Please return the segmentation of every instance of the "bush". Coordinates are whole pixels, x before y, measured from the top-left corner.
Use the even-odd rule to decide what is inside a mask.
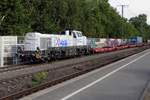
[[[48,74],[48,72],[39,72],[35,74],[34,74],[32,78],[32,86],[35,86],[41,84],[43,80],[47,78]]]

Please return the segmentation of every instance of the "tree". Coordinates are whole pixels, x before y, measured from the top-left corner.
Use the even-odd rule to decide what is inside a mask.
[[[97,0],[97,3],[93,0],[1,0],[0,3],[0,31],[1,35],[25,35],[26,32],[35,31],[43,33],[51,33],[65,30],[66,29],[72,29],[79,30],[83,31],[84,35],[85,35],[89,37],[102,37],[106,38],[107,37],[118,38],[127,37],[134,34],[139,34],[138,31],[140,32],[143,31],[143,35],[144,34],[149,31],[149,26],[145,25],[146,20],[146,16],[142,15],[136,20],[142,20],[142,22],[141,27],[147,27],[142,30],[139,26],[136,26],[141,22],[133,21],[136,19],[134,19],[129,22],[124,18],[121,18],[121,17],[113,7],[111,7],[107,0]],[[122,24],[124,29],[124,34],[122,34]]]
[[[134,26],[139,32],[139,34],[138,35],[143,37],[144,39],[148,39],[146,38],[150,37],[150,28],[148,24],[147,23],[147,16],[145,14],[141,14],[138,16],[134,17],[129,20],[129,21],[133,26],[134,24]]]

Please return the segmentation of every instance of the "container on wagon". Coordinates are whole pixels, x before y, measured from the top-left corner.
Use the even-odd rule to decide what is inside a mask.
[[[136,37],[132,37],[129,39],[129,43],[132,44],[138,44],[143,43],[143,38],[138,36],[134,36]]]

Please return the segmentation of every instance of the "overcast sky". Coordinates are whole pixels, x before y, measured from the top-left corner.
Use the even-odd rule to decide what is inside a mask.
[[[124,17],[128,18],[129,19],[131,17],[133,17],[143,13],[147,15],[148,17],[148,24],[150,24],[150,1],[148,0],[109,0],[109,2],[113,7],[117,8],[117,10],[121,15],[121,7],[117,6],[123,4],[128,5],[128,6],[124,8]]]

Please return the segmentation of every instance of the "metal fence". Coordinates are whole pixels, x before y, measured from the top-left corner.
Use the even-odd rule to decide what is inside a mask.
[[[23,37],[11,36],[0,36],[0,67],[2,67],[12,64],[17,64],[19,59],[18,60],[16,56],[18,47],[19,46],[23,48],[23,44],[24,40],[23,42]]]

